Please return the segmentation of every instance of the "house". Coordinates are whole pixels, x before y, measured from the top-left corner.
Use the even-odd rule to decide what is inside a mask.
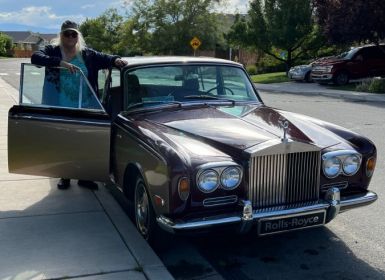
[[[13,49],[13,57],[30,57],[33,52],[43,47],[51,42],[51,40],[57,36],[57,34],[44,34],[36,33],[29,31],[0,31],[3,33],[11,37],[13,41],[14,48]]]

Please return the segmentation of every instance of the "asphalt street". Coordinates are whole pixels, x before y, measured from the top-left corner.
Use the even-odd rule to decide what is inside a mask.
[[[20,64],[23,63],[30,63],[30,59],[24,58],[26,59],[17,59],[12,58],[8,59],[1,59],[0,62],[1,62],[0,67],[0,77],[9,84],[13,86],[15,89],[19,89],[20,79]]]

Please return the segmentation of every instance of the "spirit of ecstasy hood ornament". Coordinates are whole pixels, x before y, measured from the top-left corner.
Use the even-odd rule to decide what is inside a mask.
[[[284,143],[288,143],[287,132],[289,126],[289,122],[285,119],[281,119],[278,121],[281,128],[283,129],[284,133],[283,138],[281,138],[281,141]]]

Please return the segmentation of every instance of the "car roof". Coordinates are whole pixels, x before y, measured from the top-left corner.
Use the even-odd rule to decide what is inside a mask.
[[[216,58],[206,57],[200,57],[178,56],[136,56],[134,57],[123,57],[122,59],[126,60],[128,63],[127,67],[142,65],[164,64],[183,63],[205,63],[212,64],[210,63],[217,64],[227,64],[237,66],[242,66],[242,64],[238,63],[228,60]]]
[[[359,46],[352,48],[353,49],[360,49],[372,47],[377,47],[377,46],[381,47],[385,47],[385,44],[384,43],[380,43],[379,45],[374,44],[370,44]]]

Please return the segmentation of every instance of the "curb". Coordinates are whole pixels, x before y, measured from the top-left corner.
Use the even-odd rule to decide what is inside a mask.
[[[127,215],[122,208],[122,204],[119,200],[123,199],[122,195],[116,187],[107,184],[102,187],[106,189],[106,192],[94,192],[99,201],[127,247],[139,265],[147,279],[159,279],[170,280],[174,279],[162,262],[149,245],[138,232],[136,228],[129,219]]]

